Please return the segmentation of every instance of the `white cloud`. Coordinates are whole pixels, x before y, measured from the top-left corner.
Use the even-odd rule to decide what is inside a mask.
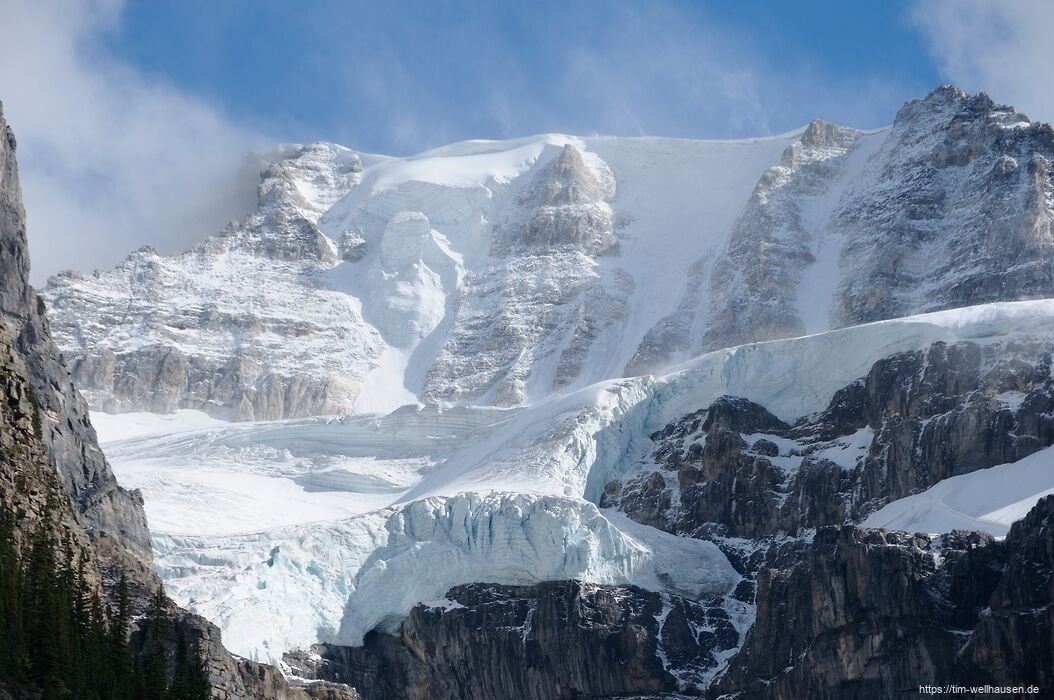
[[[1011,104],[1035,119],[1054,122],[1054,80],[1051,76],[1050,61],[1051,40],[1054,35],[1054,3],[1047,0],[927,0],[916,5],[911,18],[923,31],[943,75],[950,81],[969,91],[985,91],[997,101]]]
[[[40,2],[18,0],[4,5],[0,36],[0,95],[7,119],[15,130],[28,220],[34,282],[38,284],[51,273],[67,267],[85,270],[112,265],[135,247],[149,243],[165,251],[183,248],[243,213],[252,202],[254,182],[242,170],[243,156],[260,141],[249,130],[231,122],[215,107],[124,65],[107,53],[102,39],[118,26],[122,8],[120,2]]]

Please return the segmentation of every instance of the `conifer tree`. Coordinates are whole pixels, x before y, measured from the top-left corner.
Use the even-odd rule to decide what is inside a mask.
[[[162,700],[166,698],[168,686],[164,642],[168,632],[167,601],[163,588],[159,586],[150,609],[143,652],[144,692],[150,697]]]
[[[0,645],[0,677],[6,677],[21,682],[27,681],[29,660],[23,624],[23,577],[21,564],[15,547],[14,532],[14,516],[5,509],[0,511],[0,638],[4,639],[4,644]]]
[[[187,672],[188,679],[187,686],[187,700],[208,700],[211,695],[211,686],[208,673],[207,658],[200,643],[195,648],[190,660],[190,666]]]
[[[131,606],[128,577],[122,573],[115,590],[113,608],[109,616],[91,580],[90,560],[85,552],[78,552],[72,537],[57,538],[48,525],[57,522],[53,516],[56,501],[50,499],[40,523],[20,553],[16,545],[13,514],[0,508],[0,681],[25,689],[27,696],[50,700],[208,700],[211,690],[202,644],[189,644],[184,627],[176,626],[174,662],[170,666],[168,654],[172,628],[165,592],[159,588],[136,636],[138,645],[130,644]]]
[[[43,522],[33,534],[25,578],[26,600],[24,610],[24,617],[31,657],[30,679],[43,690],[45,698],[60,697],[66,689],[62,680],[60,639],[62,623],[59,601],[59,589],[55,582],[56,560],[53,544]]]
[[[111,619],[108,634],[108,651],[111,672],[114,677],[114,697],[121,700],[133,697],[133,683],[135,675],[128,644],[129,625],[131,612],[130,608],[129,587],[126,574],[122,572],[119,579],[116,594],[116,608]]]

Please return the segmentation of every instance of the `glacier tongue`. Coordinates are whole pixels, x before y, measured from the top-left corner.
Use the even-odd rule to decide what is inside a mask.
[[[740,578],[714,543],[681,538],[633,523],[618,513],[601,514],[594,504],[574,499],[497,492],[430,498],[336,522],[218,539],[158,534],[155,538],[159,567],[173,598],[222,626],[227,646],[252,658],[278,660],[285,651],[322,641],[348,645],[361,644],[364,633],[378,627],[391,631],[418,602],[441,599],[452,586],[479,581],[522,584],[569,579],[611,584],[629,584],[691,596],[728,592]]]

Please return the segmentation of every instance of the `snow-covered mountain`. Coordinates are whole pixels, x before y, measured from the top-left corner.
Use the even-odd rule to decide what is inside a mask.
[[[110,410],[194,408],[237,418],[274,418],[342,412],[388,410],[417,400],[513,405],[621,373],[638,337],[673,303],[689,261],[683,252],[718,245],[760,174],[796,136],[737,143],[686,142],[656,139],[583,139],[554,135],[498,143],[470,141],[402,160],[359,156],[327,144],[280,150],[283,159],[263,173],[259,213],[183,255],[168,258],[140,249],[114,271],[54,277],[45,293],[55,319],[56,332],[92,405]],[[338,198],[319,220],[316,212]]]
[[[566,697],[584,687],[595,695],[723,692],[762,697],[869,696],[943,677],[1016,680],[1011,644],[1032,645],[1048,623],[1022,613],[1050,603],[1006,582],[1025,562],[1049,559],[1054,482],[1054,337],[1054,131],[982,96],[944,87],[903,107],[890,128],[865,133],[818,121],[785,136],[726,142],[550,135],[507,141],[458,143],[408,158],[372,156],[325,144],[279,148],[262,174],[259,211],[180,256],[139,249],[113,271],[56,276],[44,291],[54,333],[92,407],[101,443],[123,483],[143,490],[159,571],[175,601],[219,624],[231,649],[252,658],[287,662],[295,674],[352,681],[369,697]],[[927,535],[882,534],[863,527],[925,527]],[[535,666],[554,644],[571,660]],[[982,495],[1003,479],[1016,482],[988,504]],[[573,605],[548,583],[574,581]],[[592,651],[629,640],[639,645],[607,656]],[[891,613],[871,620],[871,595]],[[879,580],[893,566],[897,588]],[[946,534],[965,524],[977,533]]]
[[[1051,129],[980,96],[944,87],[902,108],[891,128],[867,134],[817,121],[798,132],[768,139],[728,142],[546,136],[502,142],[465,142],[400,160],[366,155],[327,144],[278,148],[262,175],[258,212],[180,256],[164,257],[142,248],[111,272],[57,275],[45,290],[59,344],[71,361],[75,379],[95,407],[110,410],[199,409],[218,416],[253,419],[389,410],[406,403],[520,405],[611,377],[653,372],[705,350],[946,308],[1054,295],[1051,171],[1054,145]]]

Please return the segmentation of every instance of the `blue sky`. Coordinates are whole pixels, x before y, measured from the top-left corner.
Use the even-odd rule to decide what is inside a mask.
[[[365,151],[403,155],[466,138],[499,138],[546,132],[727,138],[767,135],[795,129],[816,117],[865,129],[889,124],[902,103],[946,82],[986,92],[1038,119],[1054,121],[1054,90],[1050,89],[1050,37],[1054,35],[1054,3],[1049,0],[888,0],[881,2],[806,0],[675,1],[671,0],[491,0],[487,2],[344,0],[4,0],[4,21],[0,25],[0,100],[17,135],[35,284],[64,267],[85,270],[112,266],[134,248],[148,243],[167,253],[186,248],[253,206],[257,173],[245,167],[245,153],[281,142],[331,140]]]
[[[938,69],[906,2],[633,2],[567,1],[507,2],[196,2],[156,0],[129,4],[117,29],[106,36],[106,48],[150,75],[218,104],[232,117],[289,140],[329,139],[371,151],[402,154],[465,138],[497,138],[547,131],[580,133],[651,134],[719,138],[748,136],[790,130],[817,116],[865,128],[886,124],[904,100],[923,93],[941,81]]]

